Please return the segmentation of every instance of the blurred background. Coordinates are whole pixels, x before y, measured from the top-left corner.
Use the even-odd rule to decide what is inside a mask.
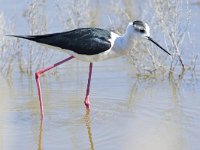
[[[22,149],[44,150],[81,149],[103,149],[130,150],[134,149],[147,150],[166,150],[198,150],[200,137],[200,111],[199,56],[200,16],[200,2],[196,0],[147,0],[143,1],[135,0],[52,0],[26,0],[22,1],[0,0],[0,119],[0,149],[7,150]],[[66,31],[81,27],[99,27],[114,31],[119,34],[123,34],[128,24],[135,20],[142,20],[148,23],[151,29],[151,35],[157,42],[173,54],[172,59],[145,39],[136,41],[130,54],[126,57],[95,63],[93,72],[90,99],[92,108],[90,113],[86,112],[83,102],[88,78],[88,63],[72,60],[46,73],[41,79],[45,115],[44,124],[40,123],[39,104],[34,76],[36,70],[41,69],[69,56],[65,51],[59,51],[45,47],[33,42],[4,36],[8,34],[27,35],[43,34]],[[185,70],[179,61],[180,57],[183,61]]]

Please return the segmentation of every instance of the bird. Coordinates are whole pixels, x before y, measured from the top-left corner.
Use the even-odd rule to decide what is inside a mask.
[[[92,75],[93,63],[100,61],[127,55],[129,51],[133,48],[134,41],[141,38],[149,40],[157,46],[166,53],[171,56],[171,55],[167,50],[162,47],[155,41],[153,39],[150,35],[150,27],[146,22],[138,20],[129,23],[124,34],[120,35],[108,30],[100,28],[79,28],[69,31],[62,32],[49,34],[39,35],[28,35],[24,36],[18,35],[6,35],[9,36],[28,40],[54,47],[56,49],[61,49],[71,56],[65,59],[58,62],[46,68],[36,71],[35,76],[40,105],[40,112],[42,120],[44,116],[43,102],[40,84],[40,80],[39,79],[41,75],[50,70],[70,60],[75,58],[80,61],[89,62],[89,72],[86,93],[84,102],[86,109],[90,110],[90,98],[89,100],[91,77]]]

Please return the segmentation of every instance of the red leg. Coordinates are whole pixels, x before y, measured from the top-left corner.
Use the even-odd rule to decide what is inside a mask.
[[[39,98],[40,106],[41,119],[43,120],[44,115],[43,106],[42,94],[41,93],[40,83],[39,79],[41,75],[49,70],[51,70],[53,68],[58,66],[59,65],[63,64],[65,62],[70,60],[74,58],[74,56],[71,56],[63,60],[58,62],[59,63],[56,63],[53,65],[41,70],[39,70],[35,73],[35,77],[37,86],[38,94]]]
[[[90,103],[89,98],[90,88],[90,84],[91,80],[92,70],[93,65],[94,64],[90,63],[89,70],[89,75],[88,80],[86,93],[85,100],[84,102],[87,109],[90,109]]]

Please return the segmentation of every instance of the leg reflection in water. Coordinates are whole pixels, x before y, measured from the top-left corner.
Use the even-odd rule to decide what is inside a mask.
[[[88,110],[86,110],[85,119],[86,126],[88,131],[88,135],[90,144],[90,150],[94,150],[94,145],[92,137],[91,125],[90,122],[91,124],[90,117],[90,111]]]
[[[38,146],[38,150],[42,150],[43,148],[42,147],[42,143],[43,129],[43,121],[41,119],[39,132],[39,136],[38,140],[39,138]]]
[[[90,150],[94,150],[94,145],[92,137],[91,125],[90,122],[91,124],[90,117],[90,110],[86,109],[86,113],[84,117],[85,122],[88,133],[88,136],[90,144]],[[42,144],[43,142],[42,138],[43,140],[43,125],[44,127],[43,122],[44,124],[43,120],[41,120],[40,125],[39,131],[38,144],[38,150],[43,150]]]

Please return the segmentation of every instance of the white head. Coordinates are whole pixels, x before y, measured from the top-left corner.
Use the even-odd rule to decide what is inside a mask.
[[[138,20],[130,23],[129,24],[126,30],[126,34],[125,34],[130,40],[134,40],[136,38],[143,38],[147,39],[152,42],[168,54],[171,55],[170,53],[163,48],[156,42],[150,37],[150,29],[148,24],[144,22]]]
[[[147,23],[145,23],[141,21],[134,21],[132,24],[132,26],[134,30],[135,33],[134,33],[136,37],[141,37],[145,38],[150,37],[150,29]]]

